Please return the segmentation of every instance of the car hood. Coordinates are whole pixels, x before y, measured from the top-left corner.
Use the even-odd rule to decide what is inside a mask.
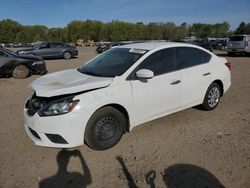
[[[101,77],[96,77],[80,73],[80,72],[75,69],[70,69],[72,70],[67,70],[49,74],[38,79],[32,82],[31,86],[36,93],[37,96],[45,97],[49,97],[62,95],[75,93],[96,89],[106,87],[112,82],[113,78]]]
[[[32,60],[37,61],[41,61],[44,59],[42,57],[29,54],[19,54],[18,57],[24,59]]]
[[[33,50],[33,48],[28,48],[24,49],[18,50],[16,51],[17,53],[24,52],[29,52]]]

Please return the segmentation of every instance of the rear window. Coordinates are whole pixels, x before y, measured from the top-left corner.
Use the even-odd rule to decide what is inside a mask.
[[[229,41],[243,41],[244,40],[244,36],[233,36],[229,38]]]

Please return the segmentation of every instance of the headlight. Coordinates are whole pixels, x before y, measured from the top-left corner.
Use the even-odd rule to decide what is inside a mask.
[[[72,100],[72,97],[68,97],[70,98],[66,98],[54,101],[48,104],[37,112],[41,116],[51,116],[65,114],[73,110],[76,105],[78,104],[79,100]]]
[[[36,61],[38,62],[33,62],[32,64],[33,66],[43,64],[45,63],[42,61]]]

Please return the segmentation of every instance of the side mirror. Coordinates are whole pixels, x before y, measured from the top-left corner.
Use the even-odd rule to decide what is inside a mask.
[[[140,69],[140,70],[136,72],[136,77],[140,79],[150,79],[154,77],[154,72],[148,69]]]

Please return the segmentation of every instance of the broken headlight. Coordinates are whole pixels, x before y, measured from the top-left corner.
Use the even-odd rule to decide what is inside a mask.
[[[41,116],[49,116],[60,115],[65,114],[73,110],[77,104],[78,104],[79,100],[73,100],[73,97],[69,97],[65,98],[53,101],[49,103],[38,111],[38,114]]]

